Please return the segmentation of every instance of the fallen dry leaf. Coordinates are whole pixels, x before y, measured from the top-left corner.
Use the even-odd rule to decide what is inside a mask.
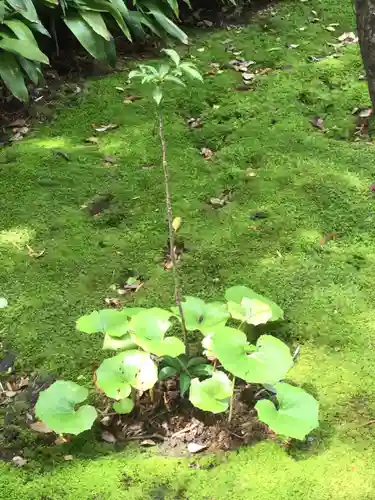
[[[37,421],[30,424],[29,427],[34,431],[39,433],[48,434],[53,432],[45,423],[41,421]]]
[[[93,136],[86,138],[85,141],[86,143],[93,144],[97,144],[99,143],[99,139],[97,137]]]
[[[5,396],[9,398],[12,398],[16,396],[17,395],[17,391],[13,391],[9,390],[10,391],[4,391]]]
[[[18,380],[16,384],[17,386],[17,390],[19,390],[23,388],[28,386],[29,384],[29,377],[21,377],[20,380]]]
[[[74,460],[74,457],[71,455],[65,455],[64,458],[65,461],[70,461]]]
[[[125,98],[123,102],[125,104],[130,104],[138,100],[143,99],[139,96],[135,95],[130,95],[126,97]]]
[[[326,244],[328,242],[335,239],[339,238],[339,235],[335,233],[326,233],[323,238],[321,238],[320,242],[319,240],[319,244],[322,246]]]
[[[70,442],[66,438],[62,436],[58,436],[55,440],[54,443],[59,446],[60,445],[62,445],[68,442]]]
[[[202,119],[198,117],[199,118],[190,118],[187,122],[190,128],[193,129],[198,128],[202,128],[203,126],[203,121]]]
[[[358,37],[352,32],[345,32],[347,33],[343,33],[338,39],[343,45],[347,45],[355,43],[359,42],[358,41]]]
[[[204,147],[201,149],[201,153],[205,160],[211,160],[214,154],[214,153],[210,148]]]
[[[228,191],[224,191],[219,197],[212,197],[209,202],[212,207],[215,208],[220,208],[226,205],[232,198],[232,192]]]
[[[37,259],[40,258],[45,255],[46,251],[45,249],[44,249],[39,252],[33,251],[35,250],[31,247],[32,246],[26,245],[28,252],[28,254],[29,256]]]
[[[257,176],[256,171],[252,168],[250,167],[246,169],[246,177],[250,178],[255,177]]]
[[[117,442],[117,440],[115,436],[109,432],[107,431],[103,431],[101,435],[102,440],[108,443],[109,443],[113,444]]]
[[[134,277],[129,277],[125,283],[119,288],[118,288],[114,285],[116,290],[119,295],[123,295],[127,294],[131,292],[135,292],[135,293],[142,287],[144,283],[139,279]]]
[[[208,445],[196,444],[198,443],[191,442],[193,443],[189,443],[187,448],[188,448],[189,453],[196,454],[194,453],[198,453],[206,449],[207,449]]]
[[[103,158],[103,162],[105,166],[116,166],[117,164],[117,163],[116,159],[110,156],[106,156]]]
[[[262,75],[267,74],[275,70],[271,69],[273,68],[267,67],[266,68],[262,68],[258,69],[255,70],[256,75]],[[288,68],[291,69],[292,69],[292,67]]]
[[[108,123],[110,124],[96,126],[98,125],[94,124],[92,124],[92,128],[97,132],[101,133],[104,132],[118,128],[118,124]]]
[[[168,242],[164,250],[164,254],[165,258],[164,259],[163,266],[164,270],[169,270],[173,268],[173,263],[171,258],[170,251],[169,242]],[[176,242],[174,249],[176,260],[178,263],[180,260],[182,255],[186,250],[183,242]]]
[[[180,217],[175,217],[172,223],[172,226],[175,232],[176,232],[180,229],[182,221],[182,218]]]
[[[366,108],[364,109],[360,109],[358,115],[361,118],[369,118],[372,114],[372,108]]]
[[[17,119],[8,125],[7,124],[7,128],[22,127],[26,126],[27,124],[27,120],[22,118],[18,118],[20,119]]]
[[[246,72],[242,74],[242,77],[245,83],[247,83],[254,79],[255,78],[255,74],[253,73]]]
[[[101,422],[101,424],[105,426],[109,426],[111,422],[111,416],[109,416],[107,415],[102,418],[100,422]]]
[[[154,441],[151,439],[146,439],[140,442],[141,447],[142,446],[154,446],[156,445],[155,441]]]
[[[118,308],[121,307],[121,303],[119,299],[115,298],[105,298],[105,303],[109,306],[114,308]]]
[[[27,460],[20,456],[15,456],[12,458],[12,462],[15,466],[20,467],[22,467],[26,465],[27,464]]]
[[[126,90],[124,88],[120,86],[116,86],[115,89],[120,92],[124,92]]]
[[[324,119],[318,116],[315,116],[310,119],[310,122],[314,127],[319,129],[320,130],[324,130]]]

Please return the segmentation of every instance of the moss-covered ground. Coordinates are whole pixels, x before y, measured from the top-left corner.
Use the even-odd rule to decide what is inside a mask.
[[[254,93],[233,91],[240,82],[239,74],[229,69],[199,85],[169,91],[165,104],[168,145],[176,214],[183,218],[180,234],[189,250],[181,259],[184,293],[219,300],[228,285],[245,284],[277,301],[285,311],[287,322],[273,331],[292,346],[301,345],[301,357],[291,376],[317,396],[321,404],[321,427],[309,444],[287,451],[270,441],[237,452],[202,459],[200,469],[188,467],[193,460],[168,458],[134,448],[113,452],[113,444],[97,444],[89,432],[65,448],[45,448],[26,433],[23,440],[28,463],[21,471],[5,463],[0,464],[0,497],[11,500],[54,499],[247,499],[372,500],[375,496],[374,440],[375,392],[374,350],[375,344],[375,200],[369,189],[375,176],[374,145],[350,140],[354,124],[352,108],[369,106],[366,84],[359,79],[362,69],[357,44],[343,48],[338,57],[311,63],[310,56],[322,57],[336,52],[332,45],[343,32],[354,30],[351,2],[310,0],[306,2],[285,3],[240,30],[205,31],[193,37],[192,54],[202,71],[209,71],[209,62],[225,63],[232,58],[222,42],[228,39],[260,68],[270,67],[275,70],[257,79]],[[83,313],[103,305],[104,299],[114,294],[108,288],[134,269],[146,279],[142,289],[127,301],[141,305],[170,306],[173,294],[171,273],[162,268],[166,231],[163,184],[153,108],[145,90],[136,86],[126,87],[126,72],[88,82],[88,92],[58,105],[53,123],[35,126],[27,138],[0,153],[1,218],[0,237],[0,294],[8,297],[10,308],[1,311],[1,338],[3,346],[17,352],[17,372],[46,371],[89,385],[92,371],[102,357],[99,338],[75,332],[74,320]],[[103,193],[114,197],[109,209],[98,217],[90,217],[81,206]],[[98,146],[83,143],[92,134],[91,123],[117,123],[119,128],[101,135]],[[206,202],[227,189],[233,191],[233,200],[217,211]],[[116,86],[125,86],[127,93],[145,97],[126,106]],[[309,120],[313,115],[325,118],[326,134],[312,127]],[[190,131],[185,122],[192,117],[202,117],[204,128]],[[199,152],[203,146],[217,151],[212,161],[205,161]],[[38,260],[28,255],[26,245],[47,254]],[[103,156],[115,156],[117,165],[104,165]],[[70,154],[71,162],[54,153],[56,149]],[[255,212],[266,212],[267,218],[252,220]],[[339,23],[335,33],[324,29],[331,23]],[[64,462],[65,454],[73,454],[74,461]],[[205,467],[210,460],[216,467]]]

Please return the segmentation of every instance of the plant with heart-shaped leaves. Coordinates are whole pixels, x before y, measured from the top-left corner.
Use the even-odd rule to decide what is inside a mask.
[[[40,419],[51,429],[58,434],[66,433],[71,434],[79,434],[84,431],[90,429],[97,417],[97,412],[93,406],[88,405],[84,405],[77,408],[77,405],[87,399],[89,393],[87,389],[71,381],[56,381],[47,389],[41,392],[35,408],[35,415]]]

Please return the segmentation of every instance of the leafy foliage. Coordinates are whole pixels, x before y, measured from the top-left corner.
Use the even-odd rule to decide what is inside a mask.
[[[153,308],[140,313],[133,318],[130,323],[130,334],[133,341],[141,348],[158,356],[166,355],[175,357],[185,352],[185,347],[182,341],[176,337],[171,336],[165,338],[165,334],[171,325],[169,319],[172,315],[171,311],[167,311],[157,308]]]
[[[227,290],[225,296],[228,302],[228,308],[232,317],[236,319],[256,326],[260,324],[264,324],[270,321],[275,321],[283,318],[283,311],[278,305],[265,297],[258,294],[249,288],[244,286],[235,286]]]
[[[99,388],[101,388],[108,397],[118,400],[126,399],[131,393],[132,387],[137,390],[144,391],[153,387],[157,380],[157,368],[149,354],[141,351],[132,350],[119,354],[114,357],[104,360],[96,372],[96,382]]]
[[[90,314],[81,317],[77,320],[76,325],[77,329],[81,332],[91,334],[99,332],[105,333],[112,337],[119,338],[127,334],[129,331],[130,318],[143,310],[142,308],[126,308],[120,311],[115,309],[106,309],[98,311],[94,311]]]
[[[75,410],[76,405],[83,402],[88,396],[88,390],[70,381],[57,381],[40,394],[35,410],[36,416],[40,419],[51,429],[57,433],[62,434],[60,433],[78,434],[91,428],[94,422],[97,417],[97,413],[94,407],[88,405],[84,405]]]
[[[159,379],[161,381],[178,376],[181,396],[185,394],[190,387],[191,381],[194,377],[202,378],[211,376],[213,372],[213,365],[207,364],[206,359],[202,357],[194,357],[190,359],[186,355],[181,355],[176,358],[169,356],[164,356],[161,360],[160,364]]]
[[[228,409],[230,397],[232,396],[232,385],[227,375],[223,372],[218,371],[213,373],[212,377],[201,382],[196,378],[191,381],[190,396],[189,398],[193,405],[202,410],[214,413],[220,413],[225,411]]]
[[[178,308],[172,308],[173,312],[159,308],[125,308],[121,310],[107,309],[93,312],[78,319],[76,328],[85,333],[91,334],[99,332],[105,335],[103,349],[122,349],[119,354],[103,361],[96,371],[96,385],[110,398],[114,399],[113,408],[117,413],[124,414],[133,411],[135,391],[143,392],[153,388],[156,383],[171,378],[178,378],[181,398],[188,392],[191,403],[202,410],[218,413],[227,411],[233,390],[233,383],[223,371],[214,368],[207,360],[217,360],[227,372],[250,383],[262,384],[270,393],[271,398],[277,397],[277,408],[271,400],[258,401],[256,408],[260,419],[276,432],[286,436],[301,439],[318,425],[318,403],[314,398],[301,389],[282,382],[293,364],[293,359],[287,345],[271,335],[261,335],[254,346],[249,343],[244,332],[236,328],[225,326],[227,320],[255,323],[271,321],[282,316],[282,311],[276,304],[246,287],[232,287],[225,293],[229,303],[207,303],[195,297],[187,297],[182,304],[188,330],[199,330],[203,335],[202,343],[206,357],[198,356],[190,358],[186,356],[184,343],[175,336],[166,337],[173,315],[180,319]],[[57,382],[41,394],[37,406],[37,416],[56,432],[78,433],[90,427],[95,419],[95,410],[91,407],[84,406],[75,411],[73,406],[87,398],[87,390],[71,382]],[[158,368],[151,356],[160,357]],[[267,305],[267,309],[261,309],[259,303]],[[244,299],[249,299],[253,304],[248,304]],[[230,305],[235,303],[239,308]]]
[[[130,413],[133,409],[134,407],[134,403],[132,399],[130,398],[125,398],[118,401],[117,401],[113,404],[113,408],[117,413],[122,414],[126,414]]]
[[[278,383],[275,387],[277,395],[278,410],[270,400],[261,400],[255,406],[260,420],[265,423],[275,432],[285,436],[303,440],[309,432],[318,427],[319,423],[318,419],[319,405],[317,401],[310,395],[300,388],[284,383]]]
[[[292,365],[293,361],[289,348],[280,340],[270,335],[264,335],[259,338],[255,347],[249,344],[245,334],[239,330],[227,327],[223,327],[216,330],[210,339],[209,351],[221,362],[224,368],[236,376],[250,383],[257,383],[273,385],[285,377]]]
[[[145,38],[149,32],[164,39],[173,37],[186,45],[189,37],[175,24],[179,14],[179,0],[138,0],[130,9],[126,0],[44,0],[0,0],[0,77],[13,95],[24,103],[28,100],[27,79],[38,85],[42,80],[42,64],[49,64],[48,58],[40,49],[40,41],[35,38],[35,34],[50,37],[50,33],[41,22],[37,10],[42,12],[48,26],[54,25],[58,22],[63,22],[89,54],[100,61],[106,61],[114,65],[116,61],[116,52],[114,36],[119,31],[131,41],[135,38]],[[194,73],[194,69],[187,66],[185,71]],[[58,30],[54,29],[54,37]]]
[[[205,334],[212,332],[215,327],[221,324],[224,325],[230,316],[228,310],[227,305],[222,303],[206,303],[201,299],[193,297],[186,297],[185,301],[182,305],[187,329],[190,331],[198,330]],[[179,315],[177,306],[176,308],[172,308],[176,315]]]
[[[161,64],[157,69],[153,66],[140,64],[136,70],[134,70],[129,73],[129,80],[140,78],[142,84],[148,83],[154,85],[153,98],[157,105],[160,106],[163,99],[163,86],[168,82],[170,82],[185,87],[185,83],[182,77],[187,76],[195,80],[204,81],[201,75],[194,64],[190,62],[181,63],[180,55],[175,51],[171,49],[163,49],[163,52],[165,52],[174,64],[174,68],[167,64]]]

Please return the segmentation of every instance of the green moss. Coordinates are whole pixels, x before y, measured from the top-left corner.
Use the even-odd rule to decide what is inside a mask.
[[[313,1],[287,4],[257,19],[243,31],[221,30],[198,34],[191,52],[204,73],[211,61],[225,63],[230,58],[222,42],[228,38],[260,67],[272,67],[274,71],[258,78],[255,92],[234,92],[241,76],[230,69],[215,77],[207,77],[204,86],[192,85],[185,91],[172,88],[165,105],[169,153],[176,214],[184,220],[179,234],[189,251],[182,256],[183,292],[219,300],[227,286],[243,283],[272,298],[284,308],[287,321],[270,329],[293,346],[302,344],[301,357],[291,376],[320,399],[322,425],[312,442],[286,450],[271,441],[217,459],[215,468],[190,466],[189,461],[160,457],[132,450],[111,453],[111,445],[97,443],[89,432],[60,450],[37,444],[27,466],[19,472],[2,463],[0,495],[10,499],[113,498],[272,499],[373,499],[373,426],[367,424],[375,413],[373,354],[375,326],[375,268],[374,199],[368,190],[374,176],[372,144],[351,141],[355,125],[351,109],[370,105],[366,85],[357,78],[363,71],[357,45],[347,46],[339,57],[310,62],[310,56],[324,57],[335,51],[330,45],[341,33],[353,30],[354,20],[350,3]],[[126,72],[89,82],[88,91],[71,106],[60,103],[53,125],[35,125],[29,137],[0,154],[2,197],[0,248],[2,265],[0,270],[1,294],[7,297],[11,306],[2,312],[2,343],[16,350],[18,371],[48,370],[70,380],[82,375],[89,386],[93,368],[102,360],[100,337],[82,335],[73,328],[78,315],[104,304],[104,299],[112,295],[109,286],[132,269],[145,278],[145,285],[129,303],[166,306],[172,303],[172,276],[161,267],[166,236],[163,184],[153,110],[146,90],[133,85],[125,92],[145,97],[127,106],[115,87],[126,83]],[[80,207],[100,195],[113,195],[109,209],[95,218]],[[84,140],[92,134],[91,123],[119,123],[119,128],[100,136],[99,146],[85,145]],[[213,210],[206,201],[227,189],[233,190],[233,200],[221,210]],[[204,121],[203,129],[189,131],[185,120],[200,115]],[[324,117],[327,133],[312,128],[310,117]],[[217,151],[213,160],[206,162],[199,153],[204,145]],[[26,243],[37,251],[45,248],[46,255],[38,260],[28,256]],[[254,223],[250,215],[263,210],[269,217]],[[116,156],[117,165],[104,166],[103,156]],[[334,35],[323,28],[330,23],[341,23]],[[72,161],[54,155],[54,150],[69,152]],[[322,22],[309,23],[314,8]],[[327,234],[337,235],[322,246],[319,241]],[[74,454],[74,462],[63,462],[64,454]],[[21,434],[27,450],[35,445]],[[297,49],[286,48],[291,44],[300,44]],[[250,167],[257,176],[246,175]]]

